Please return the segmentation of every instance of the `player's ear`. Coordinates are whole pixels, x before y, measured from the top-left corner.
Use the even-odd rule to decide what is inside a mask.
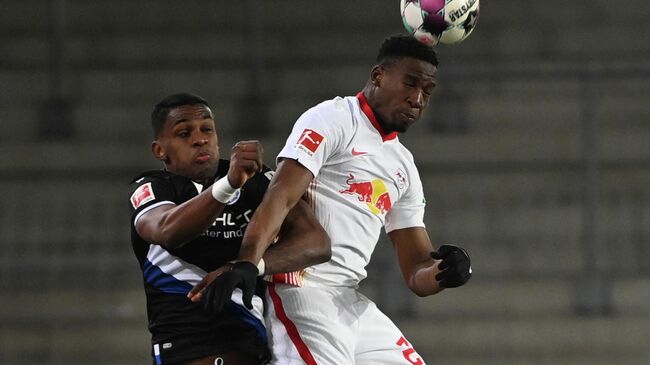
[[[164,146],[162,146],[158,140],[154,140],[151,145],[152,154],[153,154],[155,158],[166,163],[168,158],[165,150]]]
[[[384,69],[379,65],[375,65],[371,71],[371,82],[374,86],[379,87],[381,83],[381,78],[383,77],[383,73]]]

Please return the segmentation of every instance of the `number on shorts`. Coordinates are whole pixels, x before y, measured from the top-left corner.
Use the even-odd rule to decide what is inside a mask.
[[[408,341],[407,341],[403,335],[397,342],[396,344],[401,347],[406,347],[406,349],[402,351],[404,357],[410,364],[415,365],[424,365],[423,361],[416,352]]]

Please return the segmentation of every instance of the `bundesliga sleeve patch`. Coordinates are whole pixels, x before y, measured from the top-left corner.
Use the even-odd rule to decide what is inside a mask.
[[[132,195],[130,199],[134,209],[138,209],[142,205],[155,199],[155,196],[152,189],[150,182],[137,188]]]
[[[315,131],[310,129],[305,129],[302,133],[296,144],[296,147],[301,149],[306,152],[311,156],[315,153],[322,143],[324,137]]]

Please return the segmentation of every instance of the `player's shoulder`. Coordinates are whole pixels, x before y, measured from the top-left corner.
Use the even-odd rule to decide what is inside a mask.
[[[136,175],[130,182],[130,184],[137,184],[143,182],[144,180],[157,179],[170,179],[173,174],[167,171],[163,170],[149,170]]]
[[[142,173],[133,178],[130,183],[128,188],[129,194],[145,185],[149,185],[162,189],[174,191],[184,191],[187,187],[192,185],[191,179],[165,170],[150,170]]]
[[[325,127],[338,129],[341,128],[349,128],[354,121],[354,97],[338,97],[323,101],[309,109],[303,114],[302,119],[310,119]]]
[[[403,144],[401,142],[397,137],[394,143],[395,143],[397,148],[399,152],[403,157],[404,158],[412,162],[414,162],[414,157],[411,151]]]
[[[354,97],[343,97],[337,96],[335,98],[323,101],[311,109],[319,113],[323,113],[343,115],[349,115],[350,117],[353,109],[353,101]]]
[[[149,182],[170,183],[176,185],[182,185],[190,182],[190,179],[186,177],[164,170],[150,170],[142,173],[133,178],[130,183],[130,186],[136,186]]]

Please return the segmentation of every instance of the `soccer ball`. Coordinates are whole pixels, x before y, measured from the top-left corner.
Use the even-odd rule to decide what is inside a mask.
[[[439,43],[452,44],[460,42],[469,36],[476,25],[479,14],[479,0],[401,0],[400,9],[403,23],[408,32],[423,43],[433,46]]]

